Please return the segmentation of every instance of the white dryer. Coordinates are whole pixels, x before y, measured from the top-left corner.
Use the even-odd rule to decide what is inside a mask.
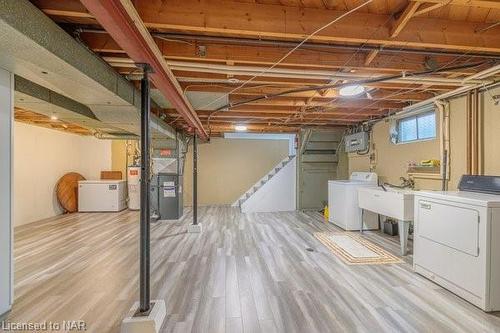
[[[364,172],[353,172],[348,180],[333,180],[328,182],[328,196],[329,218],[329,222],[349,231],[359,230],[361,223],[362,214],[358,204],[358,195],[357,190],[361,187],[377,187],[378,178],[376,173]],[[378,229],[378,218],[377,214],[366,211],[363,217],[364,230],[373,230]]]
[[[414,241],[414,250],[413,265],[415,271],[486,311],[500,311],[500,177],[482,176],[463,176],[459,187],[461,191],[427,192],[419,191],[415,192]],[[496,196],[490,192],[497,192]]]

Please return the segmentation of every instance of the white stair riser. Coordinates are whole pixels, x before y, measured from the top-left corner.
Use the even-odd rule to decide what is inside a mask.
[[[276,166],[267,174],[253,186],[244,194],[237,200],[237,206],[241,207],[242,204],[247,200],[263,186],[271,179],[292,160],[293,156],[288,157],[282,161]]]

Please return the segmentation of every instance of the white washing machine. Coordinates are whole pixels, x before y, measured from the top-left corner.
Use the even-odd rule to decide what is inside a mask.
[[[414,250],[413,265],[416,272],[426,277],[461,297],[485,311],[500,311],[500,177],[482,176],[463,176],[459,187],[461,191],[430,192],[416,191],[414,202],[415,206],[414,227]]]
[[[328,196],[329,218],[329,222],[349,231],[359,230],[361,223],[362,214],[358,204],[358,188],[363,187],[377,187],[378,178],[376,173],[364,172],[353,172],[348,180],[334,180],[328,182]],[[364,230],[373,230],[378,229],[378,216],[374,213],[366,211],[363,215],[363,220]]]

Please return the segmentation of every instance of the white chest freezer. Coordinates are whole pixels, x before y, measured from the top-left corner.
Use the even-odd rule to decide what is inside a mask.
[[[120,211],[126,208],[126,187],[127,182],[124,180],[86,180],[78,182],[78,208],[79,212],[115,212]]]

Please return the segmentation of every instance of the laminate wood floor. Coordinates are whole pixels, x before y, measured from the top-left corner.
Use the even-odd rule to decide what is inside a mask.
[[[500,332],[500,318],[494,314],[487,314],[433,283],[412,272],[410,255],[403,264],[365,266],[347,266],[332,254],[312,236],[312,232],[337,229],[317,219],[317,214],[297,212],[242,214],[235,207],[201,207],[199,214],[204,230],[203,235],[187,234],[185,230],[191,219],[190,211],[179,221],[152,224],[152,296],[156,299],[164,299],[167,306],[167,319],[162,329],[166,332],[424,332]],[[121,320],[138,297],[138,212],[124,212],[108,214],[73,214],[42,221],[17,228],[15,232],[15,304],[7,320],[21,322],[86,320],[90,332],[118,332]],[[399,253],[398,239],[367,231],[365,237],[395,254]]]

